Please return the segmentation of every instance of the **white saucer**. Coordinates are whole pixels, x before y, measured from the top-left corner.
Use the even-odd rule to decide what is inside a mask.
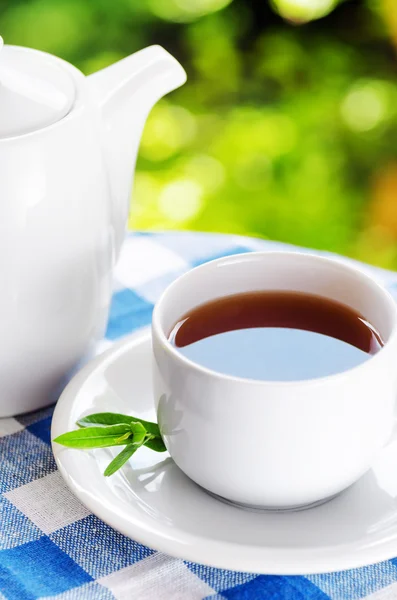
[[[53,445],[53,449],[60,472],[73,493],[98,517],[123,534],[151,547],[181,558],[226,569],[275,574],[303,574],[348,569],[397,556],[397,440],[382,452],[373,468],[356,484],[326,504],[300,512],[280,513],[274,512],[262,513],[246,511],[223,503],[209,495],[186,477],[176,466],[168,455],[155,453],[145,448],[138,451],[125,467],[110,478],[105,478],[102,473],[116,451],[105,449],[84,452]],[[75,428],[75,422],[84,415],[101,411],[128,412],[148,420],[155,420],[151,388],[151,335],[146,331],[122,342],[84,368],[67,387],[55,410],[52,427],[52,437]]]

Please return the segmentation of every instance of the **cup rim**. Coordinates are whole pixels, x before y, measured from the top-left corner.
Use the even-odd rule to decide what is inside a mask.
[[[320,256],[311,252],[276,250],[264,251],[253,251],[223,256],[206,262],[191,269],[176,278],[162,293],[155,304],[152,316],[152,331],[159,339],[168,353],[175,359],[190,369],[216,379],[238,383],[265,386],[290,387],[321,384],[326,382],[335,381],[363,369],[378,360],[388,349],[397,336],[397,308],[396,303],[388,290],[384,287],[371,276],[355,266],[344,263],[333,257]],[[313,378],[286,381],[278,380],[265,380],[242,377],[223,373],[199,364],[183,355],[178,349],[171,344],[161,325],[161,311],[169,293],[180,285],[182,281],[189,277],[192,273],[210,268],[215,265],[225,263],[234,260],[238,257],[244,260],[248,260],[253,257],[268,256],[271,255],[295,256],[308,257],[322,263],[336,265],[341,269],[357,275],[364,280],[366,285],[373,288],[392,309],[393,313],[393,321],[388,339],[376,354],[371,355],[369,359],[351,368],[329,375]]]

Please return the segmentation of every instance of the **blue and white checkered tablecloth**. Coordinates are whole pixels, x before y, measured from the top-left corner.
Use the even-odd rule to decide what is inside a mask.
[[[0,421],[0,600],[35,600],[39,598],[63,600],[200,600],[204,599],[247,600],[290,600],[355,599],[390,600],[397,597],[397,558],[373,566],[331,574],[307,576],[269,576],[226,571],[190,563],[159,553],[121,535],[95,517],[72,496],[57,471],[50,445],[50,426],[53,407],[42,411]],[[115,273],[115,288],[106,338],[99,344],[98,352],[106,349],[117,339],[150,323],[154,303],[165,287],[181,273],[201,263],[221,256],[253,250],[286,248],[286,245],[233,236],[183,233],[160,234],[132,234],[125,242]],[[364,267],[379,278],[397,298],[397,274],[370,267]]]

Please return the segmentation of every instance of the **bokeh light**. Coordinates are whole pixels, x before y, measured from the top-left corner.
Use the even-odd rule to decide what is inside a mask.
[[[141,155],[155,161],[165,160],[191,143],[196,133],[196,122],[194,117],[190,111],[180,106],[176,106],[171,104],[164,99],[150,116],[147,122],[141,143]]]
[[[185,179],[172,182],[165,186],[159,197],[158,204],[158,208],[166,217],[171,219],[178,223],[182,223],[196,216],[200,209],[202,202],[203,190],[200,184],[193,180]]]
[[[299,22],[305,22],[323,17],[331,12],[339,0],[273,0],[274,5],[281,16],[289,20]]]
[[[359,131],[368,131],[373,129],[381,123],[388,116],[390,103],[390,96],[388,86],[378,81],[374,80],[372,81],[364,81],[354,85],[343,100],[341,108],[343,118],[346,123],[352,130]]]
[[[163,19],[175,22],[189,22],[203,16],[220,10],[229,4],[233,0],[149,0],[149,6],[153,14]]]
[[[63,55],[70,55],[80,44],[81,37],[94,26],[91,12],[88,5],[76,1],[64,2],[51,2],[51,0],[35,0],[26,4],[16,3],[12,11],[7,12],[1,20],[1,26],[4,33],[5,42],[35,48],[39,48],[51,53],[57,53]]]
[[[225,170],[221,162],[210,156],[202,154],[193,156],[186,164],[183,169],[185,176],[201,183],[207,193],[213,193],[218,192],[225,182],[226,175]]]

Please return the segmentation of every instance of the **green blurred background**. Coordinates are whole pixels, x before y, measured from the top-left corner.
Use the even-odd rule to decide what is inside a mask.
[[[88,74],[154,42],[163,45],[181,61],[188,73],[188,83],[154,107],[144,131],[137,168],[129,223],[132,228],[155,229],[191,229],[249,234],[339,252],[386,267],[397,268],[397,0],[112,0],[0,0],[0,31],[7,43],[25,45],[54,53],[75,64]]]

